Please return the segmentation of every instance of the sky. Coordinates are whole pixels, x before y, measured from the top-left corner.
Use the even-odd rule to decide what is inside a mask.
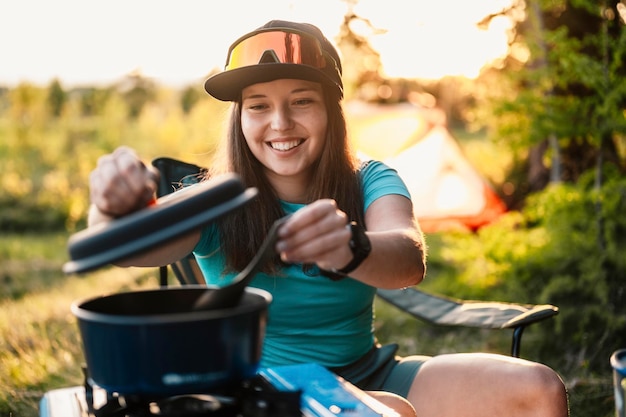
[[[103,84],[114,82],[135,71],[160,83],[175,85],[184,85],[202,80],[214,69],[223,67],[228,46],[237,38],[274,18],[315,23],[333,42],[349,5],[344,0],[71,0],[9,0],[0,2],[0,85],[15,85],[23,81],[44,85],[56,78],[66,85]],[[506,0],[448,0],[444,2],[428,0],[359,0],[354,7],[354,12],[385,32],[370,39],[372,46],[379,51],[386,74],[391,77],[424,78],[436,79],[445,75],[463,75],[474,78],[485,63],[506,54],[505,19],[494,22],[489,31],[479,30],[475,24],[488,14],[498,11],[510,2]]]

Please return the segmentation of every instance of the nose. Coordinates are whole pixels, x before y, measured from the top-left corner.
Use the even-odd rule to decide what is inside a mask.
[[[271,123],[271,128],[276,131],[285,131],[291,129],[293,126],[293,121],[292,117],[291,112],[288,106],[279,106],[274,109],[272,116]]]

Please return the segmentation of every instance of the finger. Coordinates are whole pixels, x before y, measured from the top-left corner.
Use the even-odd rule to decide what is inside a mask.
[[[152,199],[157,186],[157,178],[155,173],[147,169],[145,165],[138,158],[133,150],[122,147],[115,150],[112,154],[106,155],[100,158],[96,169],[91,173],[90,180],[92,201],[101,211],[118,216],[145,206]]]
[[[341,228],[347,224],[347,215],[336,207],[334,200],[320,200],[309,205],[296,212],[285,224],[279,231],[279,237],[285,250],[290,250],[297,246],[317,238],[317,237]]]
[[[128,153],[122,155],[116,160],[117,164],[117,169],[121,175],[120,191],[127,192],[128,196],[127,204],[131,211],[137,210],[155,202],[156,200],[155,194],[158,186],[159,174],[155,169],[151,169],[147,166],[133,154]]]
[[[315,238],[306,240],[302,243],[296,246],[292,246],[287,249],[280,251],[281,259],[286,262],[296,263],[314,263],[318,264],[343,265],[345,260],[346,254],[349,249],[349,242],[351,234],[348,228],[345,226],[340,228],[336,228],[326,233],[317,235]]]
[[[329,252],[340,249],[347,246],[350,236],[347,226],[347,215],[342,210],[337,210],[335,204],[324,204],[324,208],[319,211],[320,207],[312,207],[309,213],[300,217],[297,222],[289,224],[290,230],[282,235],[277,243],[277,249],[281,254],[281,258],[287,262],[317,262]],[[341,253],[337,253],[338,257],[346,257]],[[302,211],[309,209],[308,205]]]
[[[279,238],[287,237],[308,227],[318,227],[326,217],[332,216],[347,217],[345,214],[338,209],[335,201],[331,199],[325,199],[321,200],[318,200],[295,212],[282,227],[279,231]],[[347,223],[347,220],[342,223]]]
[[[123,213],[127,208],[128,204],[127,200],[130,194],[130,190],[126,187],[117,170],[117,166],[113,153],[99,158],[96,169],[90,174],[90,190],[92,202],[102,211],[106,213],[118,215]]]

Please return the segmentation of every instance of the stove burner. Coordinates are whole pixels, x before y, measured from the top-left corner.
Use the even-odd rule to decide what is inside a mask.
[[[150,410],[153,415],[174,415],[182,410],[189,416],[196,415],[202,415],[208,413],[214,413],[224,409],[232,409],[235,405],[235,399],[228,397],[218,397],[210,395],[198,394],[193,395],[182,395],[166,398],[160,401],[150,403]]]
[[[110,394],[91,383],[85,370],[84,394],[84,402],[79,399],[81,410],[81,417],[149,417],[153,416],[174,417],[295,417],[301,417],[300,404],[301,391],[278,391],[266,380],[258,376],[250,380],[242,382],[241,386],[229,392],[217,393],[188,394],[157,398],[145,398],[137,395],[127,396],[116,394]]]

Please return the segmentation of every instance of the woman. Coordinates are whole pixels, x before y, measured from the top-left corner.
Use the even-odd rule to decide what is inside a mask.
[[[250,261],[275,219],[292,214],[279,230],[276,259],[266,265],[250,284],[273,294],[262,359],[262,367],[314,361],[328,367],[405,415],[434,416],[567,416],[567,399],[562,381],[551,369],[539,364],[508,357],[486,354],[459,354],[430,357],[395,358],[393,349],[377,348],[373,330],[373,303],[376,287],[397,288],[418,284],[424,278],[426,249],[408,191],[396,172],[377,161],[359,165],[350,149],[341,104],[342,95],[341,64],[336,50],[315,26],[274,20],[235,41],[229,50],[225,71],[208,78],[204,89],[217,99],[233,102],[226,144],[214,164],[211,176],[232,170],[241,176],[245,184],[259,189],[258,199],[216,223],[131,261],[126,265],[151,266],[170,264],[193,251],[209,284],[225,284]],[[146,168],[132,150],[123,147],[101,158],[91,177],[90,226],[129,213],[148,204],[156,189],[155,174]],[[410,405],[395,396],[406,398]]]

